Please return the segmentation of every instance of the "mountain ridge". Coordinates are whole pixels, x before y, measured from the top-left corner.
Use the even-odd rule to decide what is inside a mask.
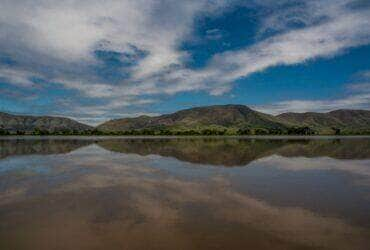
[[[308,135],[313,134],[370,134],[370,110],[362,110],[340,109],[323,113],[313,112],[298,113],[292,112],[283,113],[275,116],[254,110],[244,105],[229,104],[225,105],[217,105],[197,107],[180,110],[173,113],[156,116],[141,116],[130,118],[120,118],[107,121],[95,127],[90,126],[65,117],[39,116],[16,115],[0,112],[0,131],[6,131],[12,133],[17,131],[21,131],[27,134],[34,133],[35,130],[47,133],[62,133],[87,134],[121,134],[128,135],[145,134],[150,135],[154,134],[167,135],[192,135],[202,134],[206,135],[241,134],[304,134]]]
[[[256,111],[244,105],[237,105],[229,104],[227,105],[218,105],[198,107],[181,110],[173,113],[150,117],[151,116],[143,116],[136,118],[123,118],[111,120],[97,126],[97,129],[103,131],[124,131],[136,129],[152,129],[156,130],[160,129],[181,130],[222,129],[231,130],[235,133],[242,130],[249,130],[250,133],[261,134],[284,134],[289,133],[294,134],[298,133],[311,134],[337,134],[341,131],[346,131],[346,133],[363,132],[368,133],[370,130],[370,111],[366,110],[355,110],[345,109],[335,110],[324,113],[313,112],[297,113],[292,112],[284,113],[275,116]],[[295,130],[297,127],[302,129]],[[254,132],[250,130],[259,130]]]
[[[64,117],[50,116],[42,116],[20,115],[16,115],[3,112],[0,112],[0,129],[11,133],[17,132],[28,133],[33,132],[36,130],[42,131],[46,131],[52,133],[66,131],[85,131],[93,129],[93,127],[79,122],[69,118]]]
[[[366,110],[343,109],[339,109],[323,113],[313,112],[296,113],[294,112],[283,113],[276,116],[282,119],[295,125],[308,126],[314,129],[320,130],[326,128],[351,129],[369,129],[370,123],[370,111]]]
[[[179,129],[194,129],[206,126],[212,126],[231,127],[229,126],[245,127],[245,123],[251,123],[266,127],[277,127],[282,128],[287,126],[274,116],[255,111],[244,105],[214,105],[210,106],[198,107],[181,110],[173,113],[150,117],[146,116],[142,116],[137,118],[124,118],[111,120],[100,125],[97,128],[104,131],[115,130],[145,129],[146,128],[159,129],[162,127],[167,127]]]

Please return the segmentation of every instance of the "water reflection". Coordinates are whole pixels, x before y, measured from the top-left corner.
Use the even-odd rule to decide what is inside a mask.
[[[281,140],[201,139],[138,139],[115,139],[73,140],[16,141],[1,140],[0,179],[0,249],[247,249],[310,249],[314,248],[335,249],[366,249],[370,242],[370,191],[369,187],[370,165],[369,139],[363,139],[334,141],[330,140],[299,141]],[[237,168],[223,168],[219,166],[246,166]]]
[[[143,156],[154,154],[166,157],[173,157],[179,160],[193,163],[228,166],[245,166],[250,162],[260,158],[276,154],[288,157],[299,156],[310,157],[316,157],[325,156],[338,159],[370,159],[370,139],[330,139],[302,140],[280,139],[282,140],[270,139],[206,138],[163,138],[159,139],[147,138],[141,139],[123,138],[115,139],[109,138],[90,138],[56,139],[48,138],[41,140],[34,139],[0,140],[0,158],[12,155],[39,154],[50,154],[67,153],[84,146],[92,144],[96,144],[110,151],[128,154],[137,154]]]
[[[90,140],[70,139],[41,139],[43,140],[37,139],[0,139],[0,159],[9,156],[16,155],[47,154],[58,154],[67,153],[77,149],[80,147],[88,145],[94,142]]]

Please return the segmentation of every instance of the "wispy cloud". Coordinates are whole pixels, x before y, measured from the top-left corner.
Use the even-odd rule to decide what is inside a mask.
[[[340,53],[345,49],[370,43],[370,27],[369,10],[350,10],[344,5],[340,11],[331,13],[334,16],[327,16],[328,20],[320,24],[288,31],[282,34],[276,35],[266,39],[250,47],[236,51],[227,52],[220,54],[214,56],[205,72],[209,72],[209,77],[216,79],[221,83],[230,82],[240,78],[276,65],[288,65],[301,63],[310,60],[321,57],[328,57]]]
[[[254,108],[262,112],[273,114],[278,114],[286,112],[325,112],[338,109],[370,109],[370,76],[367,76],[367,71],[361,73],[362,79],[368,82],[355,83],[347,84],[346,88],[348,91],[347,96],[338,99],[324,100],[292,100],[279,102],[265,105],[255,106]]]
[[[209,29],[211,30],[206,30],[206,38],[210,40],[220,40],[218,39],[222,38],[222,34],[223,35],[221,30],[217,29]]]
[[[34,83],[31,79],[40,76],[36,73],[20,69],[19,69],[3,66],[0,70],[0,79],[1,81],[9,83],[13,85],[24,87],[31,87],[35,84]]]
[[[273,114],[278,114],[288,112],[325,112],[338,109],[370,109],[370,94],[364,94],[360,95],[352,95],[348,97],[340,99],[330,100],[294,100],[286,101],[275,103],[269,105],[255,106],[254,108],[259,111],[268,113]]]

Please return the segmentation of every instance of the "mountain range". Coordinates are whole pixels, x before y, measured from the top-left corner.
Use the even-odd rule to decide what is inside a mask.
[[[39,117],[35,116],[20,116],[4,113],[0,113],[0,130],[12,133],[18,131],[22,131],[28,134],[36,130],[45,131],[49,133],[56,133],[68,131],[73,131],[79,133],[86,133],[93,130],[95,134],[160,134],[164,135],[179,134],[202,134],[206,135],[217,134],[325,134],[366,134],[370,133],[370,111],[366,110],[337,110],[325,113],[317,113],[313,112],[301,113],[285,113],[275,116],[256,111],[244,105],[216,105],[214,106],[198,107],[178,111],[174,113],[157,116],[141,116],[134,118],[128,118],[116,119],[105,122],[96,127],[92,127],[78,122],[68,118],[44,116]]]
[[[285,113],[275,116],[259,112],[243,105],[215,105],[217,106],[198,107],[179,111],[171,114],[167,114],[154,117],[144,116],[133,118],[129,118],[117,119],[106,122],[96,128],[101,131],[121,131],[150,129],[151,130],[169,129],[171,131],[176,131],[193,130],[198,131],[206,129],[222,130],[226,130],[232,133],[237,133],[237,131],[246,131],[246,133],[256,133],[265,134],[274,133],[272,134],[280,133],[284,134],[290,131],[294,134],[300,128],[307,128],[302,132],[307,133],[329,134],[341,132],[349,133],[370,131],[370,111],[364,110],[337,110],[326,113],[316,113],[312,112],[302,113]]]

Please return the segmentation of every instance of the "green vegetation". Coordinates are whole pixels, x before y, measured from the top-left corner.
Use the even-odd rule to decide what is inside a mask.
[[[16,135],[51,136],[232,136],[255,135],[370,135],[370,130],[358,131],[354,131],[335,129],[328,133],[324,134],[318,132],[306,126],[302,127],[291,127],[287,129],[271,128],[245,128],[241,129],[225,128],[209,128],[196,130],[192,129],[188,130],[184,129],[179,130],[163,129],[135,129],[124,131],[103,131],[95,129],[82,131],[65,129],[60,131],[55,131],[41,130],[37,128],[31,132],[21,131],[11,132],[1,129],[0,130],[0,136]]]
[[[315,133],[316,132],[312,129],[306,126],[302,127],[292,127],[288,129],[287,133],[290,135],[314,135]]]

